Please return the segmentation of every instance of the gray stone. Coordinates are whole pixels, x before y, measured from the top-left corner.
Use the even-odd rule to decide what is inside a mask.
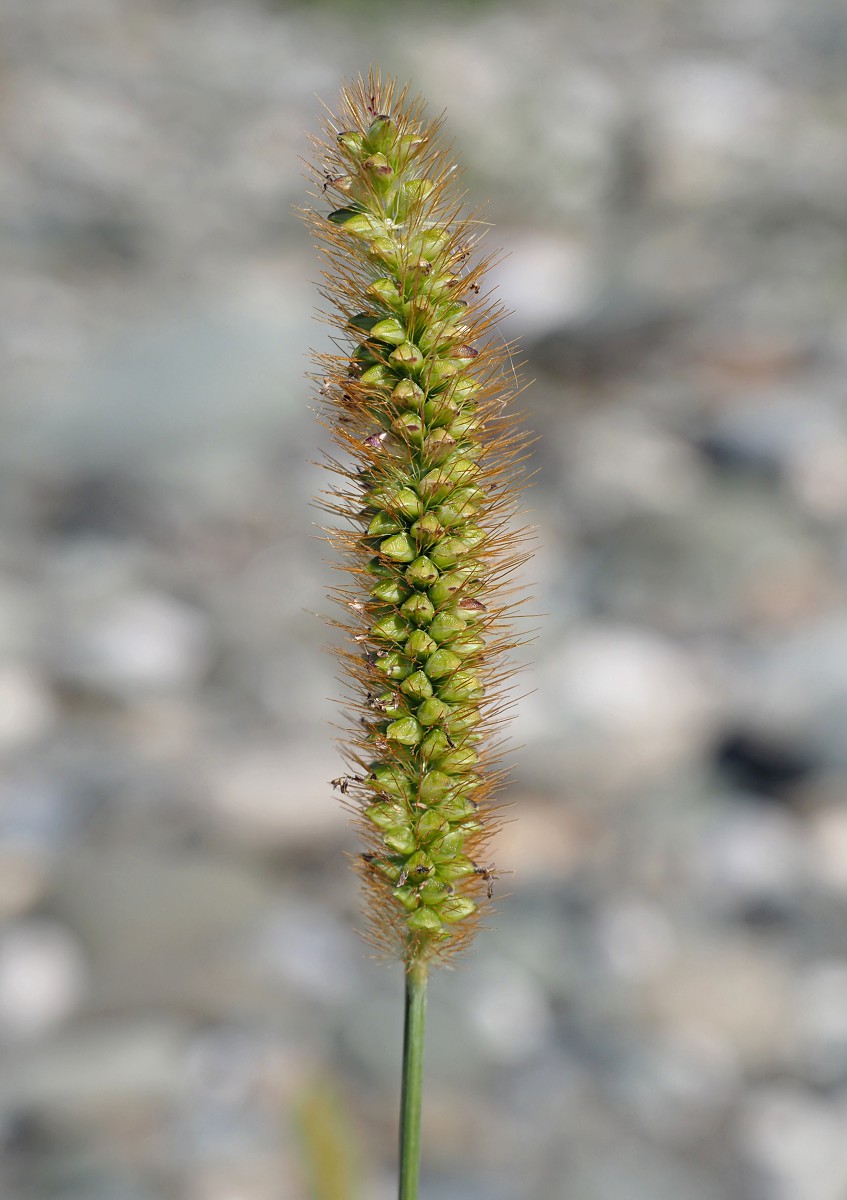
[[[211,644],[208,623],[200,611],[165,594],[151,591],[140,591],[123,595],[103,597],[96,604],[72,613],[65,643],[59,650],[58,669],[63,679],[79,686],[118,695],[177,690],[194,687],[202,679],[210,664]]]
[[[731,913],[758,906],[774,906],[778,909],[796,905],[809,879],[810,866],[801,823],[789,813],[743,803],[739,806],[721,811],[704,834],[695,850],[693,868],[694,880],[701,892],[703,903]]]
[[[595,623],[572,632],[538,670],[539,701],[548,720],[548,736],[556,737],[562,768],[569,775],[593,775],[597,784],[614,787],[652,777],[699,750],[709,739],[716,711],[716,690],[695,659],[662,637],[634,626]]]
[[[727,1053],[745,1069],[775,1068],[788,1062],[793,1048],[790,1037],[791,1019],[792,974],[788,962],[779,954],[726,936],[703,943],[689,938],[665,969],[643,981],[639,994],[644,1013],[666,1029],[685,1038],[687,1032],[727,1046]]]
[[[327,744],[317,743],[313,747],[272,744],[254,744],[247,742],[237,747],[210,747],[203,769],[204,785],[198,796],[198,803],[211,823],[237,840],[260,847],[283,846],[320,842],[340,844],[348,839],[350,819],[339,804],[340,794],[333,791],[330,780],[345,773],[343,762]]]
[[[184,1090],[189,1029],[185,1023],[171,1018],[144,1018],[136,1020],[121,1019],[101,1020],[95,1027],[73,1029],[30,1048],[25,1056],[10,1057],[0,1082],[0,1097],[4,1106],[29,1108],[55,1116],[78,1108],[80,1114],[98,1110],[108,1114],[110,1106],[141,1101],[146,1104],[174,1102]]]
[[[800,1062],[811,1081],[820,1086],[842,1085],[847,1077],[847,960],[833,958],[816,961],[805,968],[796,985],[794,1003],[794,1019]]]
[[[268,884],[245,865],[212,855],[183,853],[158,854],[135,847],[104,853],[88,850],[66,855],[58,866],[54,884],[55,903],[84,942],[91,966],[90,1002],[98,1009],[132,1010],[153,1005],[174,1005],[178,1011],[192,1010],[218,1017],[237,996],[271,999],[244,951],[252,934],[271,907],[272,892]]]

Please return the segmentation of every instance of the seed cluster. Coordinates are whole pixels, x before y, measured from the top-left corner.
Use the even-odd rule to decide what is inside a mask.
[[[487,261],[473,263],[478,222],[460,214],[452,165],[436,141],[438,122],[425,122],[421,105],[373,75],[344,90],[339,117],[328,120],[325,140],[315,141],[322,164],[314,170],[322,196],[338,196],[334,212],[307,214],[326,256],[323,294],[332,304],[328,319],[343,335],[338,354],[319,356],[326,423],[345,452],[344,461],[327,460],[340,482],[328,492],[325,507],[352,526],[331,533],[353,582],[336,590],[354,648],[344,652],[358,717],[350,774],[335,782],[353,805],[369,847],[360,860],[370,897],[369,916],[375,941],[412,959],[450,952],[466,942],[482,900],[491,894],[493,875],[481,856],[495,825],[492,794],[501,778],[490,735],[504,709],[503,688],[510,674],[499,652],[512,645],[503,618],[514,603],[506,587],[509,575],[524,558],[511,519],[515,499],[514,468],[527,443],[505,406],[509,349],[488,337],[500,309],[479,291]]]

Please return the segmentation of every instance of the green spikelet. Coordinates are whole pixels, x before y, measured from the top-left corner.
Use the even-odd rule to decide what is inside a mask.
[[[506,403],[517,392],[508,347],[492,335],[501,308],[480,292],[487,262],[475,254],[480,221],[462,215],[452,162],[437,140],[439,121],[425,121],[422,104],[373,73],[344,89],[338,111],[315,142],[319,210],[306,215],[322,247],[327,318],[339,335],[339,354],[318,355],[324,418],[344,456],[326,463],[337,477],[324,505],[343,526],[330,531],[349,578],[334,594],[343,607],[351,647],[341,652],[354,689],[355,722],[349,774],[335,783],[350,798],[368,846],[360,861],[368,895],[367,913],[373,942],[412,964],[454,952],[465,944],[493,887],[485,850],[497,823],[493,795],[502,778],[492,737],[500,722],[513,668],[504,665],[502,652],[514,644],[504,619],[515,603],[508,590],[509,575],[526,556],[511,521],[516,495],[516,469],[527,443]]]

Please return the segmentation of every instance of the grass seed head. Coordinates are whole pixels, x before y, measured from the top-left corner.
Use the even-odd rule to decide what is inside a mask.
[[[352,805],[367,848],[357,861],[365,883],[370,940],[411,962],[451,955],[466,945],[493,890],[493,868],[487,865],[487,846],[497,826],[495,795],[503,777],[493,736],[503,723],[513,668],[503,655],[515,644],[508,627],[516,601],[508,581],[527,555],[513,521],[527,439],[510,404],[519,390],[509,347],[494,332],[501,308],[481,287],[488,261],[477,253],[481,221],[463,212],[454,162],[439,137],[441,121],[427,119],[421,101],[374,71],[344,87],[338,107],[314,142],[315,207],[305,214],[323,255],[324,314],[336,332],[336,353],[317,355],[322,416],[343,456],[326,460],[337,479],[324,500],[336,523],[329,538],[339,549],[351,583],[336,590],[350,642],[340,653],[352,685],[350,735],[346,745],[351,774],[333,782]]]

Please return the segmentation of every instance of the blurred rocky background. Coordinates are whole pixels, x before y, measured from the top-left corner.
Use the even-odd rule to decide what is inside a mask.
[[[427,1086],[425,1200],[843,1200],[847,1193],[847,540],[847,8],[837,0],[568,0],[563,3],[286,3],[281,0],[0,0],[0,757],[0,1194],[7,1200],[385,1200],[392,1196],[401,1016],[399,971],[372,963],[354,933],[358,898],[343,856],[354,844],[327,782],[340,770],[332,741],[334,662],[320,651],[329,577],[309,500],[323,484],[304,356],[326,336],[311,320],[318,264],[293,208],[304,201],[299,158],[341,79],[378,62],[445,109],[467,184],[509,255],[496,272],[534,385],[523,400],[535,431],[535,641],[515,728],[513,815],[498,846],[500,913],[463,967],[433,983]]]

